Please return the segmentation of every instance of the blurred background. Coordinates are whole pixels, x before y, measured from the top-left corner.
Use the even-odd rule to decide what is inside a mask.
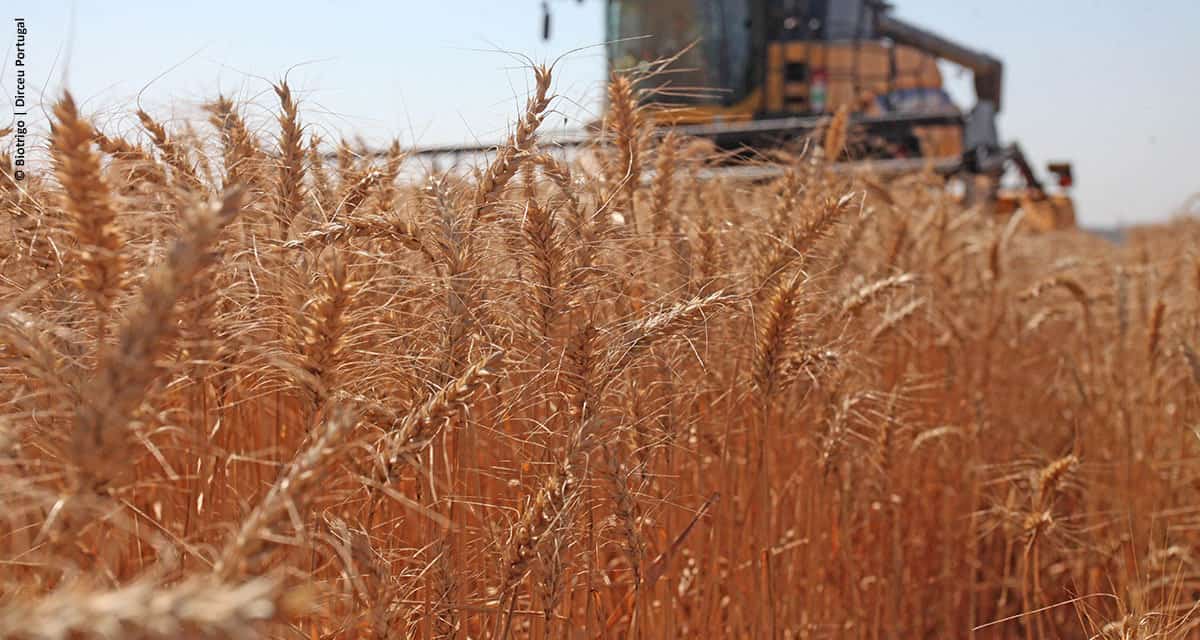
[[[66,86],[101,125],[120,132],[137,129],[128,109],[136,100],[161,120],[193,116],[196,105],[220,93],[274,107],[269,83],[286,76],[302,98],[302,116],[327,139],[360,134],[368,144],[383,146],[394,136],[406,145],[485,143],[500,140],[520,107],[530,83],[528,63],[556,61],[557,112],[546,121],[546,131],[575,129],[600,114],[605,66],[603,1],[551,0],[553,36],[544,42],[541,3],[536,0],[432,2],[328,2],[253,3],[222,0],[170,3],[130,1],[116,3],[43,1],[17,7],[29,28],[27,52],[34,112]],[[1005,64],[1004,107],[998,122],[1002,139],[1019,139],[1036,165],[1060,158],[1074,162],[1076,210],[1083,227],[1110,227],[1162,220],[1182,210],[1190,195],[1200,190],[1195,151],[1200,142],[1196,108],[1200,101],[1200,42],[1193,31],[1200,22],[1200,4],[1189,0],[1159,0],[1147,3],[1111,0],[1016,1],[992,3],[947,0],[895,0],[895,15],[1000,58]],[[974,103],[970,73],[945,64],[946,89],[962,107]],[[12,92],[12,40],[7,37],[0,86]],[[45,115],[33,119],[33,128],[45,130]],[[269,118],[266,109],[249,117]]]

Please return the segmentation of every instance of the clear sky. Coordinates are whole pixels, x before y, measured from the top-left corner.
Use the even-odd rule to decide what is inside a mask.
[[[284,3],[217,0],[186,2],[40,0],[0,4],[0,46],[4,52],[0,86],[11,96],[14,30],[8,18],[24,17],[28,26],[27,63],[32,92],[53,97],[65,84],[104,127],[125,132],[136,125],[128,113],[139,93],[146,109],[160,118],[181,117],[219,91],[271,105],[268,82],[287,74],[302,97],[308,121],[332,137],[359,132],[371,143],[398,136],[404,144],[438,144],[499,139],[521,102],[529,79],[516,52],[541,62],[603,41],[602,0],[554,0],[554,37],[548,44],[540,40],[540,0],[474,0],[430,2],[297,1]],[[1001,121],[1002,137],[1019,139],[1034,160],[1069,159],[1075,163],[1077,208],[1085,225],[1106,225],[1163,219],[1200,187],[1200,36],[1200,2],[1193,0],[1011,0],[1003,3],[959,0],[893,0],[900,16],[1002,58],[1006,64],[1005,109]],[[594,46],[570,55],[559,64],[556,87],[563,113],[547,126],[574,125],[598,108],[604,71],[603,49]],[[952,75],[952,92],[969,107],[969,75]],[[264,122],[269,113],[257,108],[250,115]],[[10,115],[0,105],[0,123]]]

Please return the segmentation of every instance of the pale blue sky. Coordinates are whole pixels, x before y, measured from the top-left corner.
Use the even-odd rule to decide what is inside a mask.
[[[27,53],[33,91],[56,94],[64,82],[104,126],[126,131],[136,125],[127,113],[140,89],[146,108],[157,116],[187,115],[195,104],[223,91],[271,105],[267,82],[287,73],[303,99],[309,121],[330,134],[360,132],[373,143],[397,134],[406,145],[494,140],[503,134],[526,90],[528,79],[517,58],[497,51],[514,50],[541,62],[603,40],[601,0],[554,0],[554,39],[548,44],[540,41],[540,0],[465,0],[457,2],[230,2],[110,2],[42,0],[5,5],[0,43],[5,49],[0,84],[6,94],[13,92],[12,51],[14,10],[26,19],[30,31]],[[1162,219],[1200,188],[1200,32],[1200,3],[1193,0],[1087,0],[975,2],[960,0],[894,0],[899,15],[1002,58],[1006,62],[1005,110],[1001,122],[1002,137],[1019,139],[1037,161],[1063,157],[1076,163],[1078,211],[1085,224],[1103,225]],[[559,65],[556,87],[564,115],[547,122],[553,128],[576,123],[598,107],[604,68],[602,48],[594,47],[571,55]],[[951,89],[966,107],[970,91],[963,75]],[[262,123],[268,112],[258,108],[250,114]]]

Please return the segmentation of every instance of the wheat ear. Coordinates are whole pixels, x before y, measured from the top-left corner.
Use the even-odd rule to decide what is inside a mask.
[[[838,161],[845,148],[849,124],[849,115],[850,111],[848,105],[843,104],[837,108],[826,131],[824,140],[823,153],[825,161],[832,163]]]
[[[264,550],[267,542],[265,535],[274,524],[309,495],[309,490],[318,484],[327,471],[325,464],[340,442],[343,435],[352,430],[358,419],[347,407],[335,406],[330,412],[318,437],[293,460],[285,472],[272,486],[258,504],[243,521],[236,534],[225,546],[213,568],[214,575],[226,580],[237,575],[256,572],[259,552]]]
[[[209,249],[216,243],[219,232],[240,210],[240,191],[235,190],[227,193],[221,202],[195,207],[184,215],[182,233],[161,263],[149,270],[141,293],[117,331],[117,343],[102,354],[97,370],[83,392],[84,402],[77,410],[72,435],[72,458],[82,473],[81,481],[99,488],[114,474],[127,454],[125,448],[131,420],[158,372],[156,361],[169,339],[175,335],[174,308],[184,291],[211,259]]]
[[[379,448],[384,453],[387,465],[387,475],[409,455],[427,445],[436,434],[437,430],[478,392],[486,384],[498,375],[497,369],[503,359],[503,352],[497,351],[486,356],[471,366],[461,375],[440,389],[417,408],[405,414],[394,423]]]
[[[254,184],[257,180],[263,154],[256,144],[254,138],[242,116],[238,113],[232,100],[221,96],[205,108],[210,112],[209,121],[220,133],[225,173],[225,184],[229,186],[240,184]]]
[[[484,219],[490,214],[501,193],[520,167],[533,151],[536,143],[536,133],[545,116],[545,112],[550,103],[551,68],[537,65],[534,69],[535,83],[534,91],[527,101],[524,113],[515,130],[498,150],[495,157],[483,173],[476,187],[474,195],[474,220]]]
[[[198,638],[250,640],[261,637],[261,624],[284,620],[305,612],[308,598],[300,591],[285,589],[279,579],[261,578],[239,583],[225,583],[201,577],[170,585],[146,579],[109,591],[88,590],[76,585],[60,589],[31,601],[19,597],[0,607],[0,640],[43,640],[137,638],[144,640]]]
[[[189,190],[199,187],[201,183],[188,157],[186,150],[181,147],[178,142],[169,136],[164,126],[143,110],[139,109],[136,114],[146,131],[150,134],[152,142],[162,153],[165,160],[175,173],[176,180],[181,183],[184,188]]]
[[[643,119],[634,90],[633,82],[628,76],[614,73],[608,84],[608,106],[607,125],[615,146],[616,155],[609,170],[609,179],[622,192],[626,211],[636,231],[637,223],[635,196],[640,186],[641,172],[640,156],[643,130]]]
[[[72,234],[75,238],[80,272],[76,280],[80,289],[93,303],[102,322],[108,315],[125,282],[126,259],[123,253],[124,239],[117,223],[117,211],[108,185],[101,175],[100,159],[92,147],[94,135],[92,127],[83,120],[71,95],[66,92],[54,107],[55,122],[51,135],[51,150],[55,163],[56,174],[64,192],[65,208],[70,217]],[[102,328],[98,339],[103,340]]]
[[[280,110],[277,119],[280,130],[278,146],[277,171],[275,186],[275,216],[284,236],[292,226],[294,221],[303,209],[305,196],[305,153],[302,130],[299,120],[297,104],[287,83],[283,82],[273,87],[280,102]]]
[[[753,380],[765,400],[770,398],[772,394],[778,387],[784,363],[791,347],[790,341],[799,306],[798,295],[803,278],[800,274],[796,274],[777,286],[767,303],[754,353]]]

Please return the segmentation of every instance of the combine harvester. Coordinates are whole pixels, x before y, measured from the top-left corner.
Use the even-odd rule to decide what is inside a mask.
[[[1075,226],[1074,206],[1067,192],[1073,180],[1068,163],[1051,163],[1048,169],[1058,177],[1059,193],[1049,194],[1016,143],[1001,144],[995,123],[1002,104],[1003,68],[1002,61],[895,17],[890,4],[877,0],[607,0],[606,23],[607,58],[609,70],[660,70],[638,84],[659,115],[656,124],[693,137],[709,139],[720,148],[761,150],[788,146],[828,124],[831,113],[844,106],[850,111],[854,143],[847,154],[881,174],[897,174],[931,167],[940,174],[961,180],[968,199],[988,201],[1001,216],[1024,208],[1027,222],[1041,231]],[[945,91],[938,60],[951,62],[973,72],[976,104],[966,113],[954,105]],[[421,150],[432,154],[481,152],[483,147],[443,147]],[[1000,183],[1011,166],[1021,185],[1004,189]],[[549,4],[543,3],[543,37],[551,36]],[[555,141],[565,146],[587,142],[587,136]],[[662,69],[661,60],[671,60],[670,68]]]

